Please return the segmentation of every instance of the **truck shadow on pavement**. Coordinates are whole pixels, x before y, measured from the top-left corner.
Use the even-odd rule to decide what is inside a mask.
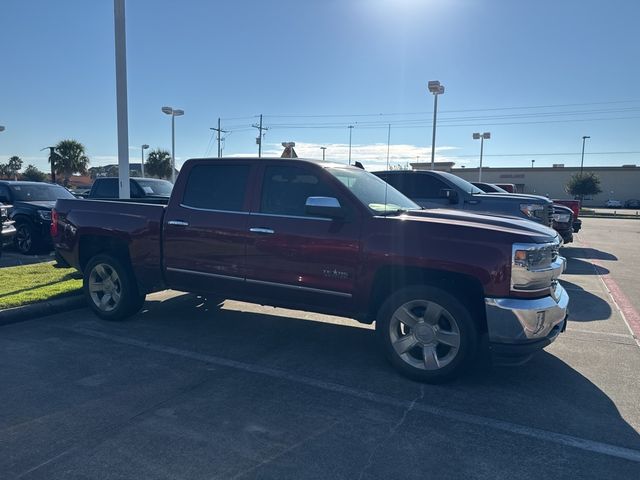
[[[566,270],[564,273],[568,275],[604,275],[610,272],[607,268],[599,266],[595,267],[592,263],[587,260],[583,260],[578,258],[571,257],[567,254],[567,265]]]
[[[559,357],[542,350],[526,364],[518,367],[479,367],[461,379],[445,385],[421,385],[399,375],[385,360],[377,344],[373,330],[347,321],[343,324],[328,323],[309,313],[267,308],[236,302],[225,302],[222,307],[208,305],[195,295],[186,296],[159,302],[148,302],[145,312],[118,328],[135,337],[139,335],[146,341],[167,345],[174,351],[195,351],[211,355],[213,360],[221,358],[239,362],[237,368],[254,373],[252,365],[268,371],[259,373],[277,379],[276,385],[283,379],[307,386],[317,387],[316,381],[346,389],[348,395],[354,396],[354,392],[366,392],[360,398],[370,393],[418,403],[453,413],[451,417],[465,423],[464,416],[468,414],[548,431],[637,450],[640,463],[640,437],[637,431],[622,418],[616,406],[605,392]],[[566,335],[560,337],[554,345],[568,343],[558,349],[575,364],[583,367],[613,391],[627,389],[628,395],[637,395],[638,386],[617,378],[603,378],[603,374],[593,374],[593,364],[583,365],[571,352],[570,338]],[[590,306],[589,313],[594,319],[605,317],[605,302],[599,299],[599,310]],[[268,396],[274,392],[265,391],[260,394]],[[640,418],[634,418],[639,426]]]
[[[619,259],[613,254],[596,249],[588,247],[562,247],[561,254],[566,257],[574,259],[578,258],[590,260],[597,260],[616,261]]]
[[[610,305],[607,301],[575,284],[561,279],[560,282],[567,291],[570,299],[569,304],[569,322],[585,322],[603,320],[609,320],[612,314],[612,309]]]

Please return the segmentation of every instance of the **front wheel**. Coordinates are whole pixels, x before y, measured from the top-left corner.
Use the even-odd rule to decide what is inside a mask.
[[[14,238],[15,246],[20,253],[25,254],[35,254],[38,247],[37,237],[34,226],[27,222],[17,225],[16,233]]]
[[[139,293],[135,278],[130,268],[118,259],[109,255],[101,254],[91,259],[84,270],[83,289],[88,304],[99,317],[106,320],[121,320],[137,313],[143,305],[145,296]]]
[[[454,296],[438,288],[426,286],[410,286],[402,289],[392,294],[384,303],[378,313],[376,324],[376,331],[385,353],[392,365],[404,375],[416,380],[431,383],[438,383],[452,379],[458,376],[466,369],[476,352],[478,341],[478,330],[475,322],[466,306]]]

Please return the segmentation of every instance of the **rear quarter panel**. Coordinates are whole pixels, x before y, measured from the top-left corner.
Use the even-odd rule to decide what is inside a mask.
[[[58,232],[54,239],[55,250],[70,264],[81,271],[88,259],[82,249],[90,249],[92,244],[98,243],[97,238],[112,239],[126,245],[130,260],[139,285],[146,293],[163,288],[161,236],[161,228],[165,207],[161,205],[93,200],[58,200],[55,207],[58,214]]]

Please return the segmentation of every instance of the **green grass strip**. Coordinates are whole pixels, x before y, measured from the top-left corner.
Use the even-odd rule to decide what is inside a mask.
[[[66,296],[80,292],[82,281],[78,272],[71,268],[54,268],[54,262],[0,268],[0,309],[10,308]]]

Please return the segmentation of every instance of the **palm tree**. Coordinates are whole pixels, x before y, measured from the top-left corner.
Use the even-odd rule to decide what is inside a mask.
[[[171,156],[169,152],[162,149],[158,148],[149,152],[145,165],[146,173],[151,176],[159,178],[171,178]]]
[[[10,173],[14,178],[14,180],[17,180],[17,175],[20,170],[22,167],[23,162],[20,158],[20,157],[14,155],[14,156],[10,157],[8,162],[8,166]]]
[[[69,178],[76,173],[86,174],[89,160],[85,153],[85,146],[76,140],[67,139],[59,142],[55,148],[56,157],[54,161],[55,171],[63,176],[64,180],[63,185],[68,187]]]
[[[6,164],[0,164],[0,178],[10,178],[11,172],[8,165]]]

